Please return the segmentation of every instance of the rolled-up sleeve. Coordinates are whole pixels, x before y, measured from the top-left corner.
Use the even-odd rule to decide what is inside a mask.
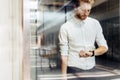
[[[67,31],[65,28],[65,25],[62,25],[59,32],[59,41],[60,51],[61,55],[63,55],[67,56],[68,54],[68,44]]]
[[[98,27],[96,38],[96,42],[98,45],[99,46],[105,46],[108,50],[108,46],[106,41],[104,37],[102,28],[99,22],[98,21],[96,26]]]

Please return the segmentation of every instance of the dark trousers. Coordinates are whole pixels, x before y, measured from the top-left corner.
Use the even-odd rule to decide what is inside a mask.
[[[66,80],[97,80],[95,79],[91,78],[93,79],[87,78],[86,77],[84,78],[77,77],[79,76],[77,73],[90,72],[94,72],[96,70],[95,67],[89,70],[84,70],[74,67],[67,67],[67,71],[68,75],[69,73],[73,75],[74,76],[76,76],[76,78],[68,79]]]

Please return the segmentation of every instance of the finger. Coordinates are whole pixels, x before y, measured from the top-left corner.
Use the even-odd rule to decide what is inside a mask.
[[[79,55],[81,56],[79,57],[87,57],[85,53],[83,53]]]
[[[93,54],[90,52],[86,52],[87,57],[88,56],[91,56]]]

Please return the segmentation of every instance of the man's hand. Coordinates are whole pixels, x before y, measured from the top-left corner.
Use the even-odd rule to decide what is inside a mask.
[[[94,54],[93,53],[92,51],[85,51],[86,55],[88,55],[88,57],[90,57]]]
[[[87,51],[81,50],[79,54],[80,57],[85,57],[83,58],[90,57],[91,57],[93,53],[91,51]]]
[[[62,80],[67,80],[67,74],[62,74]]]

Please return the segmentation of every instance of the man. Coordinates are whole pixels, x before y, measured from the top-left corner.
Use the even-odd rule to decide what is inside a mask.
[[[73,68],[76,68],[84,70],[88,70],[94,68],[95,64],[95,56],[101,55],[107,51],[108,49],[108,47],[105,39],[103,35],[101,26],[99,22],[95,19],[88,17],[90,13],[92,6],[94,2],[94,0],[79,0],[79,6],[75,8],[75,13],[74,17],[62,25],[60,29],[59,35],[60,47],[61,57],[62,65],[61,63],[62,68],[62,72],[63,76],[66,76],[67,72],[70,72],[75,73],[75,69]],[[95,42],[97,43],[98,47],[99,48],[95,48]]]

